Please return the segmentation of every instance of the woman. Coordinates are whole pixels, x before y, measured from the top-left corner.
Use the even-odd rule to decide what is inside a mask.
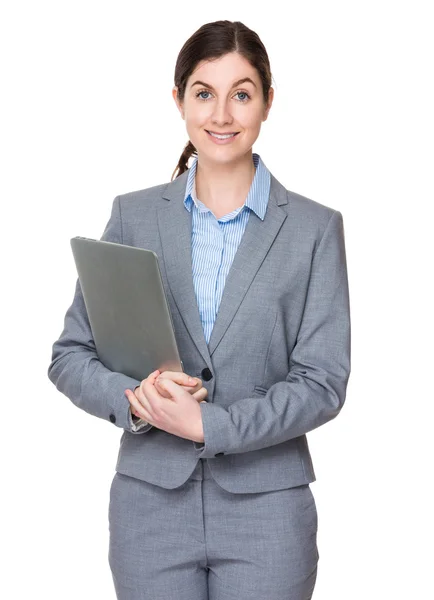
[[[98,361],[78,280],[73,302],[66,314],[64,331],[54,346],[49,376],[56,386],[81,408],[124,429],[110,495],[110,566],[119,600],[153,598],[200,600],[306,600],[312,597],[317,574],[317,510],[309,484],[316,479],[305,434],[336,417],[343,405],[350,371],[350,313],[342,213],[283,188],[252,148],[272,105],[271,73],[267,53],[257,34],[239,22],[219,21],[204,25],[187,40],[177,59],[173,95],[190,137],[170,182],[116,197],[102,239],[152,249],[158,256],[185,373],[154,372],[141,382],[107,369]]]

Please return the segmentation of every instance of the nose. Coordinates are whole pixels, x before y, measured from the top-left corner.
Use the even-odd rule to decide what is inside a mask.
[[[227,124],[229,124],[233,121],[230,110],[229,105],[230,99],[229,101],[223,100],[217,101],[214,105],[214,110],[212,116],[212,122],[219,127],[223,127]]]

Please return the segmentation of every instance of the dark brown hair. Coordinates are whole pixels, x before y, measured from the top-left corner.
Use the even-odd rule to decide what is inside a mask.
[[[268,55],[264,46],[258,35],[240,21],[219,20],[202,26],[186,41],[178,56],[175,68],[174,85],[178,87],[178,101],[183,102],[187,80],[200,62],[204,60],[210,60],[220,58],[229,53],[236,52],[245,58],[257,71],[262,83],[264,103],[268,103],[268,96],[272,81],[270,65]],[[197,154],[197,150],[190,140],[189,140],[182,153],[172,176],[171,180],[185,172],[188,168],[187,164],[190,157]]]

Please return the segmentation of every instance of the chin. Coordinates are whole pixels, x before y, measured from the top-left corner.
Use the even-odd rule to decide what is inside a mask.
[[[205,156],[209,159],[221,164],[233,162],[245,156],[246,152],[239,152],[241,151],[236,152],[229,150],[225,149],[225,150],[217,148],[217,151],[213,152],[205,151],[199,152],[199,155]]]

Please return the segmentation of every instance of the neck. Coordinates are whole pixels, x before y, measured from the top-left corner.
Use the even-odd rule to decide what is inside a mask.
[[[243,205],[250,189],[255,173],[252,152],[250,152],[235,162],[225,163],[217,163],[209,161],[206,157],[198,155],[198,159],[195,176],[197,198],[211,210],[217,210],[223,214],[230,212]]]

